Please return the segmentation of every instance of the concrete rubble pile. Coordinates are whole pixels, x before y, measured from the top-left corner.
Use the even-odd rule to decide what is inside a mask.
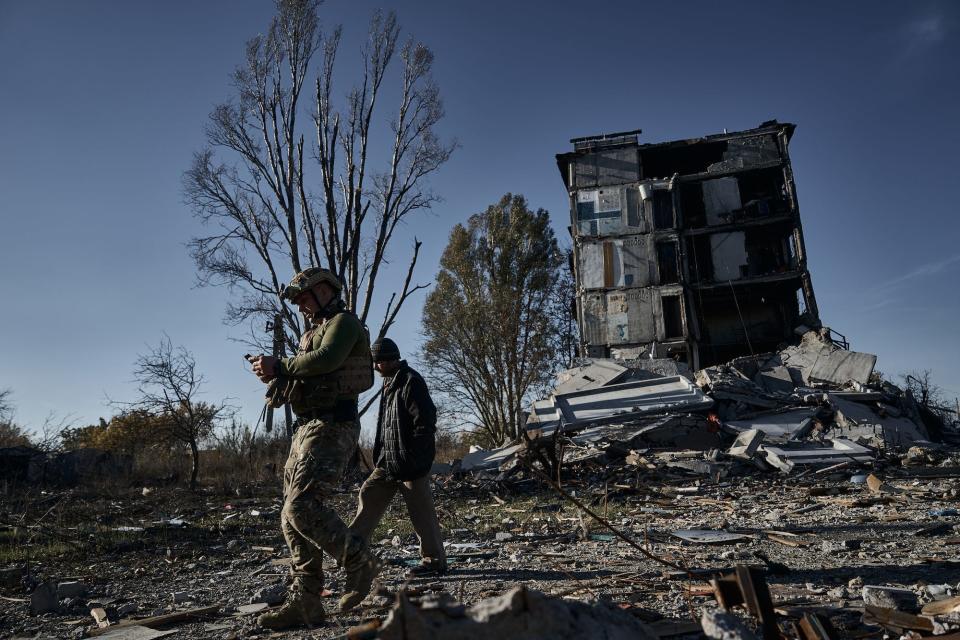
[[[662,458],[669,452],[686,452],[683,467],[700,474],[772,471],[788,474],[806,473],[826,467],[868,465],[887,456],[926,450],[935,456],[958,439],[957,429],[924,412],[910,393],[872,376],[877,356],[848,350],[831,339],[830,329],[808,330],[802,327],[800,341],[777,352],[737,358],[727,363],[692,372],[683,364],[667,359],[616,360],[612,359],[582,359],[576,367],[559,373],[553,393],[531,405],[523,439],[496,449],[473,451],[451,470],[501,480],[522,469],[519,458],[536,459],[537,451],[560,449],[559,464],[637,462],[644,457]]]
[[[502,595],[489,598],[469,607],[454,602],[448,593],[426,599],[415,605],[402,593],[376,636],[382,640],[501,640],[505,638],[522,638],[526,640],[577,640],[581,638],[604,638],[610,640],[653,640],[659,637],[635,616],[608,606],[595,606],[577,601],[552,597],[518,585]]]

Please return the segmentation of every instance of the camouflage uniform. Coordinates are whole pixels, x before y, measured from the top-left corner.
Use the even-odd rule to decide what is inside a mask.
[[[291,554],[291,572],[309,592],[319,593],[323,586],[322,552],[326,551],[348,571],[367,555],[366,546],[361,537],[353,535],[328,502],[357,446],[360,428],[357,416],[357,395],[339,395],[326,378],[350,357],[359,358],[370,351],[366,333],[357,318],[348,312],[342,312],[303,335],[298,355],[281,361],[279,374],[303,381],[303,388],[290,402],[300,425],[292,440],[290,452],[284,470],[284,505],[281,515],[282,530]]]
[[[284,470],[284,503],[281,513],[282,532],[290,550],[293,585],[283,609],[260,616],[260,625],[277,628],[321,622],[324,614],[320,596],[323,586],[322,555],[329,552],[347,573],[346,593],[340,603],[350,596],[351,607],[362,599],[379,567],[362,537],[352,533],[328,502],[356,449],[360,431],[357,409],[358,392],[373,385],[369,337],[359,319],[336,300],[327,310],[326,321],[303,334],[297,355],[279,361],[275,379],[268,394],[272,401],[288,402],[299,420]]]

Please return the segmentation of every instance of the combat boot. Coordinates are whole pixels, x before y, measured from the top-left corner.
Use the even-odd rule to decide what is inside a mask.
[[[373,582],[380,571],[383,564],[374,556],[366,554],[364,558],[348,571],[345,583],[345,593],[339,600],[339,608],[341,612],[348,611],[360,603],[370,591]]]
[[[280,630],[298,627],[310,627],[322,625],[325,619],[325,615],[322,600],[319,594],[306,590],[300,580],[295,580],[284,603],[280,608],[260,615],[257,620],[258,625],[267,629]]]

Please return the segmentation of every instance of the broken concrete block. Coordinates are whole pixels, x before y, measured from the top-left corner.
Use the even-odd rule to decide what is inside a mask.
[[[33,592],[30,597],[30,607],[32,615],[40,615],[57,610],[58,606],[58,601],[56,588],[52,583],[46,582],[39,585]]]
[[[781,362],[789,369],[797,369],[807,385],[813,382],[828,382],[836,384],[843,384],[851,380],[867,385],[875,365],[877,357],[871,354],[848,351],[836,345],[815,331],[811,331],[804,334],[799,345],[788,348],[780,352]]]
[[[733,614],[727,613],[719,609],[713,609],[705,608],[700,619],[703,632],[707,638],[715,640],[758,640],[757,636],[750,630],[740,618]]]
[[[846,394],[842,397],[836,393],[830,393],[830,401],[836,410],[836,434],[851,438],[861,437],[880,441],[889,446],[903,447],[919,441],[928,440],[928,435],[925,428],[906,417],[900,417],[878,412],[874,406],[855,401],[858,395]],[[871,394],[861,394],[868,399]]]
[[[107,611],[101,607],[95,607],[90,610],[90,613],[99,628],[104,628],[110,626],[111,623]]]
[[[864,585],[862,591],[862,598],[865,605],[910,612],[916,612],[919,608],[919,602],[917,596],[912,590],[888,586],[872,585]]]
[[[86,595],[88,589],[86,585],[78,581],[68,581],[66,582],[60,582],[57,586],[57,596],[59,599],[72,598],[78,598]]]
[[[496,541],[501,542],[508,541],[514,538],[513,533],[505,532],[497,532],[495,536]]]
[[[286,599],[286,587],[282,584],[276,584],[263,587],[257,591],[250,599],[250,604],[265,603],[272,606],[281,604]]]
[[[746,459],[752,459],[758,448],[763,441],[765,436],[763,431],[752,429],[740,433],[732,445],[726,453],[731,456]]]
[[[191,595],[186,591],[178,591],[171,594],[173,603],[177,604],[192,600]]]

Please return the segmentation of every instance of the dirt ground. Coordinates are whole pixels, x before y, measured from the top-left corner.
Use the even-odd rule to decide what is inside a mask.
[[[384,617],[403,586],[413,595],[446,592],[467,605],[520,584],[550,594],[590,602],[605,601],[652,624],[663,637],[701,637],[696,623],[704,606],[715,606],[709,576],[740,563],[762,568],[784,625],[808,611],[827,611],[841,638],[882,637],[880,628],[863,625],[861,586],[874,584],[903,586],[917,593],[920,604],[960,592],[960,486],[955,478],[913,478],[890,471],[882,488],[852,483],[850,470],[788,478],[772,473],[712,480],[678,475],[657,479],[626,468],[565,483],[563,487],[650,553],[688,570],[678,571],[646,557],[548,487],[530,479],[509,484],[437,477],[435,495],[448,547],[450,572],[440,578],[405,580],[404,571],[418,560],[416,540],[398,497],[373,538],[374,550],[387,562],[377,589],[358,611],[346,615],[334,613],[343,577],[330,563],[328,621],[322,628],[272,634],[255,627],[256,613],[241,610],[265,590],[279,594],[286,579],[286,551],[279,529],[280,498],[275,488],[261,488],[242,497],[157,488],[144,497],[141,486],[125,490],[9,491],[0,508],[0,567],[5,567],[0,602],[0,636],[19,638],[82,638],[95,628],[90,608],[101,606],[118,621],[214,605],[217,612],[170,626],[176,638],[335,638],[364,621]],[[35,586],[43,582],[80,582],[83,593],[61,599],[55,612],[31,615],[29,597]],[[672,534],[678,530],[711,530],[739,534],[735,539],[714,543],[684,541]],[[355,509],[356,485],[336,496],[337,509],[347,519]]]

